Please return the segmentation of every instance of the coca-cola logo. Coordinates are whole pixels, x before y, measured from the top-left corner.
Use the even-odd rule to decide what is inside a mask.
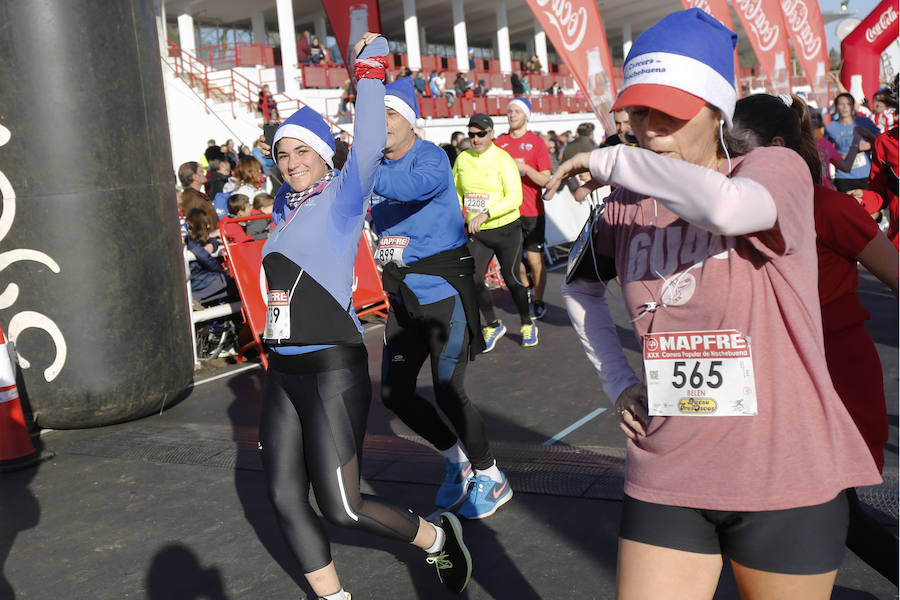
[[[887,30],[889,26],[897,20],[898,16],[897,10],[891,5],[888,9],[884,11],[875,25],[865,30],[865,38],[869,43],[873,43],[881,34]]]
[[[550,23],[559,33],[563,46],[569,51],[574,51],[579,47],[585,37],[588,15],[584,6],[575,7],[570,0],[536,0],[537,5],[541,8],[545,8],[549,5],[549,10],[542,11]]]
[[[686,0],[685,5],[686,8],[697,8],[704,11],[708,14],[712,15],[712,9],[709,4],[708,0]]]
[[[795,48],[799,47],[805,60],[811,60],[819,56],[822,46],[822,38],[814,32],[809,22],[809,10],[804,0],[782,0],[781,5],[783,14],[787,25],[793,33]]]
[[[770,21],[762,7],[762,0],[737,0],[733,5],[742,17],[756,38],[758,48],[763,51],[769,51],[774,48],[779,39],[780,33],[780,27],[776,24]]]

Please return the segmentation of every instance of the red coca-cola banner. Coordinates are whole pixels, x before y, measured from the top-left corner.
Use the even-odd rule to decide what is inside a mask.
[[[729,6],[726,0],[681,0],[682,5],[685,9],[696,8],[702,10],[714,18],[731,31],[735,31]],[[741,93],[739,62],[736,50],[734,56],[735,87],[739,98]]]
[[[784,21],[789,34],[795,54],[805,74],[811,88],[810,99],[815,100],[820,107],[827,105],[827,75],[829,63],[824,24],[819,4],[816,0],[781,0],[781,9]]]
[[[749,39],[762,69],[769,82],[770,91],[774,93],[790,93],[790,63],[791,59],[788,38],[783,19],[779,0],[733,0],[732,6],[740,19]]]
[[[612,74],[612,64],[608,45],[599,11],[594,0],[526,0],[529,6],[559,55],[568,68],[576,82],[588,98],[598,119],[608,135],[616,131],[610,110],[617,92]]]
[[[325,11],[335,37],[345,65],[347,64],[348,51],[367,31],[381,32],[380,15],[377,0],[322,0]]]
[[[881,53],[897,38],[900,27],[898,23],[898,12],[896,0],[883,0],[841,43],[841,53],[844,60],[841,71],[841,81],[847,89],[851,89],[851,76],[861,75],[864,96],[870,99],[879,86],[880,66]]]

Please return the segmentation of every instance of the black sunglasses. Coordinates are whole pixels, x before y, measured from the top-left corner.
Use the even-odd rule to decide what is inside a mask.
[[[483,131],[473,132],[468,132],[468,137],[471,138],[477,137],[482,138],[486,136],[488,134],[489,130],[481,130]]]

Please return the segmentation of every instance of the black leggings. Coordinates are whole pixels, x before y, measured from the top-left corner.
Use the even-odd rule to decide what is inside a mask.
[[[519,218],[512,223],[493,229],[484,229],[469,237],[469,249],[475,261],[475,282],[478,293],[479,307],[488,325],[494,323],[496,319],[490,292],[486,286],[484,278],[492,257],[496,254],[504,282],[511,294],[523,325],[531,323],[527,290],[519,280],[519,266],[522,260],[523,245],[522,228]]]
[[[364,347],[336,347],[294,357],[286,357],[271,353],[265,384],[259,430],[260,452],[267,479],[268,492],[275,509],[280,528],[305,574],[326,567],[331,561],[329,542],[321,522],[309,503],[310,484],[323,516],[336,525],[361,529],[383,536],[411,542],[418,531],[418,518],[412,511],[395,508],[359,491],[359,476],[362,448],[371,397],[371,386],[367,368],[367,356]]]
[[[455,295],[438,302],[422,305],[424,315],[420,318],[412,318],[401,303],[392,302],[386,326],[382,366],[382,400],[385,406],[395,413],[403,422],[439,450],[446,450],[460,440],[465,448],[471,462],[476,469],[489,469],[494,463],[487,438],[484,422],[477,408],[468,399],[463,384],[469,349],[469,339],[464,311],[459,296]],[[456,434],[446,425],[432,404],[416,393],[416,380],[425,360],[429,355],[436,403],[455,429]]]

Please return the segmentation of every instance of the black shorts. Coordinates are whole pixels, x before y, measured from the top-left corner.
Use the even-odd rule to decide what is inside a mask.
[[[545,239],[545,215],[531,217],[521,216],[520,219],[523,232],[523,248],[530,252],[542,252],[544,247]]]
[[[822,574],[838,569],[842,561],[848,526],[848,505],[845,492],[841,492],[833,500],[819,505],[772,511],[738,512],[697,509],[649,503],[625,496],[619,534],[620,538],[662,547],[703,554],[724,554],[739,564],[753,569],[784,574]]]

